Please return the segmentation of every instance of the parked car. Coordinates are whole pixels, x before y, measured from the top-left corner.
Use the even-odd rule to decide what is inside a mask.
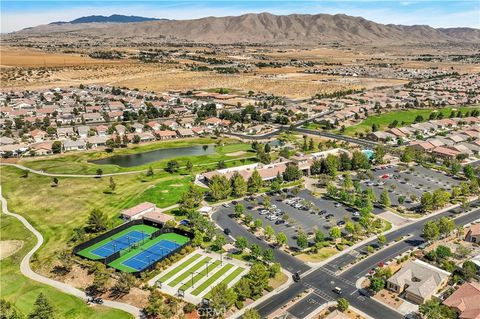
[[[229,228],[225,228],[224,231],[225,234],[229,236],[230,234],[231,236],[231,230]]]
[[[265,215],[269,213],[269,211],[264,209],[262,210],[261,210],[259,214],[261,215]]]
[[[228,208],[229,206],[229,204],[227,203],[225,203],[224,202],[223,207]]]
[[[341,220],[342,221],[337,222],[337,226],[340,226],[345,225],[345,221]]]
[[[328,214],[324,217],[327,219],[329,219],[335,215],[331,214]]]
[[[277,220],[275,222],[276,225],[284,224],[285,222],[285,220],[281,219]]]

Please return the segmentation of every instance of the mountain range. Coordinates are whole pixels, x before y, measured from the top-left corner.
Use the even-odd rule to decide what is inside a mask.
[[[95,15],[87,16],[75,19],[68,22],[62,21],[55,22],[49,23],[53,25],[65,24],[69,24],[92,23],[134,23],[159,20],[160,19],[135,16],[129,16],[113,14],[114,15],[107,16],[99,15]]]
[[[306,14],[274,15],[267,12],[257,14],[246,14],[238,16],[210,17],[188,20],[169,20],[165,19],[149,21],[131,21],[141,19],[152,19],[140,17],[130,17],[115,15],[108,17],[94,16],[81,18],[65,23],[45,25],[22,30],[18,32],[23,35],[27,34],[58,33],[57,36],[63,34],[91,37],[105,37],[123,39],[154,39],[163,38],[172,41],[188,41],[200,43],[228,44],[237,43],[290,44],[315,44],[331,42],[336,42],[344,44],[369,44],[373,45],[393,43],[398,44],[404,43],[408,44],[457,42],[480,43],[480,29],[466,28],[435,28],[425,25],[414,25],[410,26],[390,24],[386,25],[367,20],[361,17],[355,17],[342,14],[331,15],[327,14]]]

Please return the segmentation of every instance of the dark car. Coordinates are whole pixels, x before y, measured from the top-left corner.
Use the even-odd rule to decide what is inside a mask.
[[[300,277],[299,272],[295,272],[292,276],[292,279],[296,282],[300,281],[301,278]]]
[[[238,201],[232,201],[233,206],[234,205],[237,205],[238,203]]]
[[[231,235],[231,230],[229,228],[225,228],[224,231],[225,234],[227,235]]]
[[[324,217],[327,219],[329,219],[335,216],[333,214],[329,214]]]
[[[285,222],[286,221],[282,219],[280,219],[276,221],[275,222],[276,225],[284,224]]]
[[[337,224],[337,226],[340,226],[345,225],[345,221],[341,220],[343,221],[339,221]]]

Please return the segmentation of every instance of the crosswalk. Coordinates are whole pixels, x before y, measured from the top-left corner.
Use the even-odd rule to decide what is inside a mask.
[[[337,280],[338,280],[344,283],[353,287],[356,287],[355,284],[347,279],[336,274],[337,273],[332,271],[332,270],[322,267],[318,269],[323,272],[328,274],[333,277]]]

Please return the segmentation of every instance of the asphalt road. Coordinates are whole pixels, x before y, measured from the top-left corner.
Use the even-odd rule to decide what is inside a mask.
[[[231,232],[231,236],[235,238],[241,236],[245,237],[251,244],[255,243],[259,245],[264,249],[271,248],[266,242],[261,239],[257,237],[241,226],[232,218],[228,216],[231,212],[227,209],[219,207],[217,211],[212,214],[212,218],[216,224],[223,229],[228,228]],[[311,268],[296,258],[282,251],[277,249],[273,249],[274,254],[276,259],[281,265],[285,269],[292,273],[297,272],[303,273],[309,270]]]
[[[333,270],[338,269],[339,265],[344,264],[345,256],[339,256],[324,266],[303,277],[300,282],[292,284],[289,288],[270,298],[256,307],[262,317],[267,316],[292,299],[301,292],[310,288],[315,290],[315,301],[322,300],[326,302],[335,300],[340,297],[331,290],[335,287],[340,287],[343,292],[341,296],[349,300],[350,304],[374,318],[403,318],[400,314],[370,298],[360,295],[355,285],[356,280],[363,276],[380,262],[386,261],[421,244],[423,240],[420,236],[425,222],[445,216],[450,216],[453,212],[450,210],[414,223],[387,235],[387,241],[392,242],[399,237],[409,235],[407,239],[402,240],[363,260],[349,269],[337,275]],[[317,303],[317,307],[313,307],[310,298],[304,298],[294,306],[287,310],[292,315],[298,318],[303,318],[315,310],[321,304]],[[455,219],[457,224],[466,224],[480,218],[479,200],[471,205],[476,209]],[[378,243],[375,239],[356,249],[361,252],[366,246]]]

